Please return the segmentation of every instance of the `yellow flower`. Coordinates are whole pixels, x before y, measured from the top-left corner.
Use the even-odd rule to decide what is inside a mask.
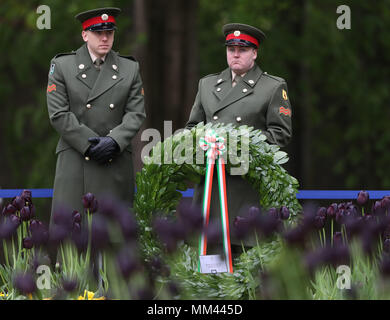
[[[77,300],[105,300],[105,297],[94,298],[95,293],[94,293],[90,291],[85,290],[83,296],[79,296]]]
[[[8,294],[4,294],[3,292],[0,292],[0,297],[4,297],[8,296]]]

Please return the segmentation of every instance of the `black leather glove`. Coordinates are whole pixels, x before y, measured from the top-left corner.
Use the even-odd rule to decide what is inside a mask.
[[[88,148],[86,154],[90,157],[100,163],[105,163],[114,157],[120,150],[119,146],[116,141],[112,138],[107,136],[108,137],[92,137],[87,140],[93,145]]]

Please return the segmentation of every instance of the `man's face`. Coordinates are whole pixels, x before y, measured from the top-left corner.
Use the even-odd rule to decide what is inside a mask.
[[[247,72],[253,67],[255,59],[257,58],[257,50],[252,47],[240,46],[227,46],[227,62],[231,70],[235,72],[236,74],[240,75]]]
[[[88,47],[93,54],[98,57],[102,57],[106,55],[111,49],[113,44],[114,38],[114,30],[95,31],[91,31],[82,31],[82,36],[84,41],[87,42]]]

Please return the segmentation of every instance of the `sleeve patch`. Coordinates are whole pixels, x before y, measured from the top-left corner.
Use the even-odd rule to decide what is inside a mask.
[[[285,116],[290,116],[291,118],[291,110],[289,108],[281,107],[279,109],[279,113],[282,114],[287,115]]]
[[[47,93],[48,92],[56,91],[56,85],[54,84],[50,85],[48,85],[47,89]]]

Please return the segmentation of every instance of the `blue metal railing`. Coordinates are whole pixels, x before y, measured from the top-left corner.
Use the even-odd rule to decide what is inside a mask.
[[[342,200],[356,199],[358,194],[361,190],[300,190],[297,194],[297,199],[303,200],[307,200],[311,199],[313,200],[328,199],[344,199]],[[32,193],[32,198],[51,198],[53,195],[53,189],[29,189]],[[0,198],[11,198],[19,195],[24,189],[0,189]],[[390,190],[366,190],[369,194],[370,199],[381,199],[385,196],[390,195]],[[183,197],[190,198],[193,196],[194,189],[189,189],[181,193]]]

